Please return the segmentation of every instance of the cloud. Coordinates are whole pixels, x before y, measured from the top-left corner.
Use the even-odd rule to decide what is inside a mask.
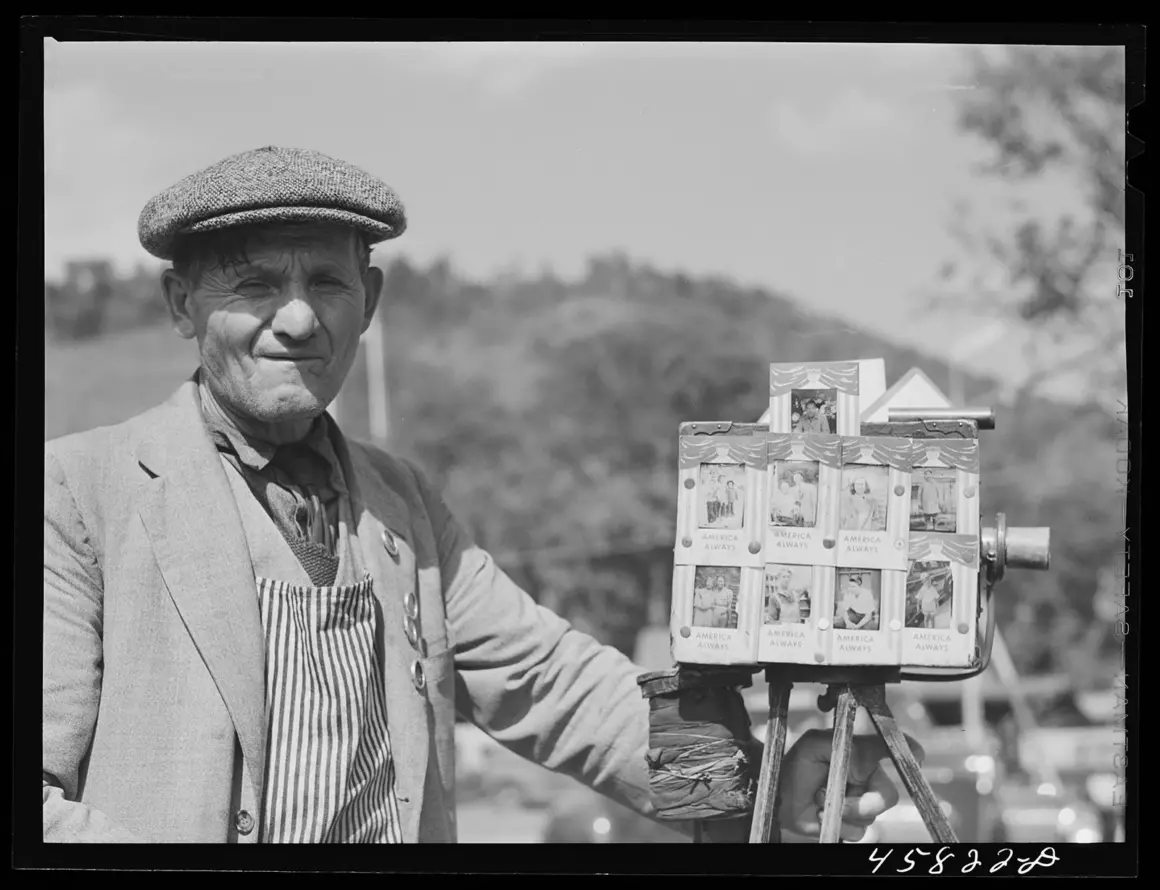
[[[508,98],[521,94],[543,77],[607,52],[607,46],[599,43],[551,42],[528,42],[498,43],[438,43],[412,44],[400,48],[400,55],[421,71],[446,75],[470,81],[495,98]]]
[[[72,81],[46,88],[44,96],[45,250],[46,271],[58,269],[61,261],[81,255],[106,255],[122,262],[143,256],[136,240],[137,215],[150,194],[154,170],[166,159],[159,141],[167,131],[134,118],[101,82],[79,83]]]
[[[849,148],[864,149],[876,139],[888,137],[893,143],[906,120],[898,106],[881,97],[850,89],[833,99],[806,104],[800,101],[778,100],[770,111],[770,127],[774,140],[792,152],[805,155],[838,154]]]

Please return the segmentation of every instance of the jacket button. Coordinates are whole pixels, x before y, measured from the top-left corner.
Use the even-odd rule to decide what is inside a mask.
[[[411,646],[418,649],[419,635],[417,623],[410,615],[404,617],[403,623],[405,634]]]
[[[242,835],[249,835],[253,830],[255,826],[255,820],[247,810],[241,810],[236,814],[235,823],[237,831]]]
[[[394,536],[390,530],[384,528],[381,535],[382,542],[389,555],[393,558],[397,558],[398,554],[398,547]]]
[[[417,660],[412,663],[411,673],[414,685],[417,690],[421,691],[425,688],[426,682],[424,671],[420,662]]]
[[[404,606],[406,614],[413,619],[417,619],[419,615],[419,605],[417,597],[414,591],[410,589],[407,593],[404,599]]]

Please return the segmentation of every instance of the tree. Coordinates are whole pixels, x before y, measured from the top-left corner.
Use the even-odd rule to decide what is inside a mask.
[[[946,265],[946,289],[935,302],[936,309],[957,308],[975,316],[989,316],[1027,334],[1029,376],[1012,388],[1005,418],[1014,425],[990,477],[985,464],[984,481],[997,511],[1005,509],[1017,523],[1051,525],[1053,534],[1053,566],[1045,576],[1005,581],[999,614],[1012,649],[1023,670],[1076,669],[1089,674],[1095,662],[1114,663],[1113,635],[1089,631],[1104,619],[1094,607],[1095,596],[1115,554],[1115,425],[1110,419],[1126,398],[1125,307],[1116,285],[1125,228],[1125,56],[1122,47],[1011,47],[974,52],[968,59],[970,89],[962,92],[958,123],[964,133],[979,140],[987,155],[980,172],[1009,193],[1003,219],[975,220],[970,205],[959,206],[954,230],[965,249],[965,259]],[[1051,423],[1033,397],[1053,384],[1078,402],[1098,406],[1100,417],[1086,408]],[[1024,477],[1012,487],[1013,473]]]
[[[1069,388],[1088,387],[1083,394],[1112,412],[1126,391],[1124,305],[1118,297],[1117,276],[1125,229],[1125,53],[1120,47],[1009,47],[972,53],[968,58],[969,82],[975,86],[962,92],[958,123],[965,134],[979,139],[987,155],[980,172],[1009,191],[1005,223],[971,221],[975,208],[966,203],[957,208],[955,230],[965,250],[966,260],[948,263],[944,274],[948,286],[935,303],[941,310],[953,306],[1002,320],[1027,332],[1031,373],[1015,395],[1019,398],[1063,378]]]

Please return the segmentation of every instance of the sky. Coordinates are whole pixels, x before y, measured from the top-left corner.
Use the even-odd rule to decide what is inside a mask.
[[[356,164],[395,187],[408,210],[408,232],[375,252],[425,263],[446,255],[465,276],[482,276],[513,268],[575,276],[593,254],[616,250],[666,271],[726,275],[742,283],[777,290],[841,324],[847,322],[999,374],[1022,374],[1015,342],[1022,333],[984,327],[971,345],[951,336],[957,325],[924,309],[940,267],[959,250],[949,231],[958,200],[970,198],[979,219],[999,218],[1005,191],[974,172],[984,148],[956,128],[956,98],[973,86],[965,73],[963,47],[937,45],[625,43],[410,44],[60,43],[45,44],[46,276],[56,277],[66,260],[108,256],[124,269],[151,260],[136,241],[137,216],[147,199],[184,176],[235,152],[272,144],[316,149]],[[1064,183],[1033,197],[1047,210],[1080,200],[1076,189]]]

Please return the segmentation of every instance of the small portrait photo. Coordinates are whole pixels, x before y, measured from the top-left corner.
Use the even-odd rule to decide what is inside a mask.
[[[811,608],[811,592],[813,568],[809,566],[768,564],[765,569],[764,581],[763,624],[808,624]]]
[[[934,468],[915,468],[912,473],[910,519],[910,530],[918,531],[957,533],[957,474],[954,469]]]
[[[738,600],[740,588],[740,567],[725,567],[704,566],[695,568],[692,626],[725,629],[738,629]]]
[[[804,389],[791,391],[791,415],[793,426],[792,431],[796,433],[817,433],[834,434],[837,429],[837,390]]]
[[[950,629],[953,604],[953,575],[950,562],[944,561],[916,561],[911,563],[907,580],[906,609],[905,627],[925,629]]]
[[[770,524],[775,526],[814,528],[817,520],[819,465],[817,461],[776,461],[773,488],[770,493]]]
[[[875,631],[880,629],[881,604],[881,571],[866,569],[838,569],[835,602],[834,629],[841,629],[866,631]]]
[[[885,466],[869,466],[849,464],[842,468],[841,513],[840,529],[851,531],[885,531],[887,523],[887,511],[890,469]]]
[[[741,464],[701,464],[700,471],[698,505],[699,528],[704,529],[741,529],[744,525],[746,467]]]

